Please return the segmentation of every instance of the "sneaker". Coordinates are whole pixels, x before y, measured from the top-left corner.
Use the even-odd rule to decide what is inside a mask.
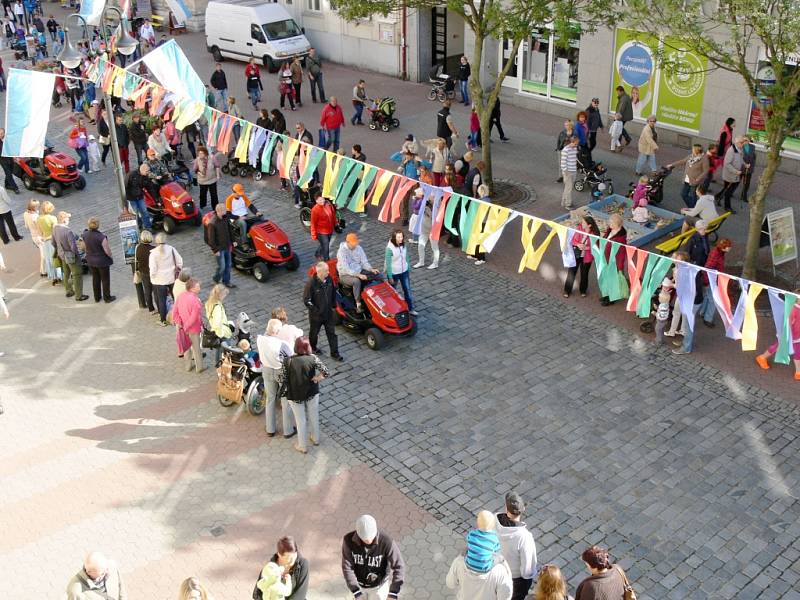
[[[437,269],[439,265],[438,266],[438,262],[433,262],[435,263],[432,263],[427,267],[429,271],[430,270]]]
[[[413,316],[417,316],[419,315],[418,311],[415,310],[411,310],[410,312],[409,310],[409,314]]]
[[[766,357],[762,356],[763,355],[758,355],[755,359],[760,368],[766,370],[770,369],[770,366]]]
[[[476,260],[474,264],[477,266],[483,265],[486,261],[484,260]]]
[[[690,354],[690,351],[685,350],[686,349],[680,348],[673,349],[672,353],[675,355],[683,355]]]
[[[338,362],[343,362],[344,360],[344,359],[341,355],[337,353],[338,354],[332,355],[331,354],[331,358]]]
[[[664,334],[665,337],[673,337],[676,335],[675,332],[669,331],[664,332]]]
[[[88,299],[89,297],[89,296],[84,294],[76,298],[77,303],[78,302],[82,302]]]
[[[283,437],[286,439],[290,439],[296,435],[297,433],[296,429],[295,431],[293,431],[289,434],[287,436],[285,433]]]
[[[363,218],[367,218],[368,214],[365,212],[361,213],[359,213],[359,217],[363,219]]]
[[[424,267],[424,263],[422,262],[418,262],[411,267],[414,268],[414,269]]]

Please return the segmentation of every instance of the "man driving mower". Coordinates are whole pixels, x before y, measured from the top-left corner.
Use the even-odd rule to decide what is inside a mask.
[[[245,193],[244,187],[241,184],[237,183],[232,186],[232,193],[225,199],[225,206],[231,218],[239,229],[239,243],[242,245],[249,243],[247,236],[249,227],[254,223],[262,220],[262,213],[257,210]]]
[[[151,196],[156,202],[160,202],[160,190],[161,186],[170,181],[171,177],[170,173],[165,163],[157,157],[156,151],[152,149],[147,149],[147,160],[145,163],[148,167],[147,179],[145,180],[145,184]]]
[[[340,282],[345,285],[352,287],[357,312],[362,312],[361,301],[361,293],[362,283],[377,280],[383,281],[385,276],[371,266],[362,247],[359,243],[359,236],[355,233],[349,233],[346,237],[346,241],[340,244],[337,254],[337,270]]]

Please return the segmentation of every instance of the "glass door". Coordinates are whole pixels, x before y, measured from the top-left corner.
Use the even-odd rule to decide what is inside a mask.
[[[511,57],[513,62],[502,84],[503,86],[512,88],[518,90],[519,81],[518,70],[518,56]],[[499,51],[498,71],[501,70],[510,56],[513,48],[513,41],[504,38]]]

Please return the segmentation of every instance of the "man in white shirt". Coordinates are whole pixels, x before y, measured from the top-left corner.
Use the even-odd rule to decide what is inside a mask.
[[[360,246],[357,234],[351,233],[346,236],[346,241],[340,244],[337,254],[337,270],[340,280],[344,285],[352,286],[357,311],[361,313],[361,292],[362,282],[372,281],[383,278],[379,271],[371,266],[362,247]]]
[[[694,227],[697,222],[701,220],[707,223],[715,219],[719,216],[716,208],[714,195],[708,193],[702,184],[697,186],[696,191],[698,198],[694,208],[684,208],[680,210],[685,217],[682,229],[682,234]]]

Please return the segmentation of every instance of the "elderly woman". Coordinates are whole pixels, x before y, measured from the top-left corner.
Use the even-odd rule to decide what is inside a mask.
[[[591,546],[581,554],[581,558],[591,574],[579,584],[575,594],[575,600],[592,600],[618,598],[623,598],[625,585],[625,576],[620,568],[611,563],[608,552],[603,548],[596,546]]]
[[[294,447],[299,453],[306,454],[309,440],[313,445],[319,445],[320,432],[319,425],[319,382],[329,376],[329,372],[325,365],[312,353],[310,341],[305,336],[295,340],[294,355],[285,362],[286,395],[297,425],[298,439]]]
[[[218,194],[217,183],[220,179],[221,169],[220,165],[215,156],[210,155],[208,149],[203,146],[197,147],[197,158],[194,160],[192,170],[196,174],[197,182],[200,188],[199,199],[199,204],[201,209],[206,208],[209,192],[211,199],[211,208],[213,211],[218,203]]]
[[[294,348],[295,340],[303,335],[303,330],[294,325],[289,324],[288,315],[284,307],[275,307],[271,313],[271,318],[281,320],[282,326],[277,336],[288,344],[289,348]]]
[[[153,150],[156,154],[156,157],[162,160],[168,160],[172,154],[172,150],[166,137],[160,127],[154,127],[151,134],[148,138],[148,148]]]
[[[154,293],[150,275],[149,264],[150,253],[154,249],[153,242],[153,234],[148,230],[144,230],[140,235],[140,240],[135,249],[134,271],[139,274],[141,288],[145,304],[142,308],[147,308],[152,315],[157,313],[154,302]]]
[[[107,236],[99,230],[100,221],[95,217],[88,219],[88,229],[82,234],[86,255],[86,261],[92,276],[93,293],[95,302],[100,302],[101,298],[107,303],[113,302],[116,298],[110,294],[110,266],[114,263]]]
[[[186,284],[186,291],[176,300],[172,313],[172,318],[177,330],[178,355],[186,357],[186,371],[190,372],[194,364],[197,374],[205,371],[200,341],[200,335],[202,331],[202,320],[203,308],[199,297],[200,283],[197,279],[190,279]]]
[[[172,290],[176,277],[180,272],[183,266],[183,259],[174,247],[166,243],[166,236],[165,232],[159,232],[155,237],[156,247],[149,253],[149,268],[150,278],[153,288],[160,318],[160,324],[167,327],[168,297],[172,297]]]
[[[613,242],[617,242],[620,244],[613,259],[615,261],[620,277],[625,278],[626,253],[625,246],[627,242],[627,232],[624,227],[622,217],[618,214],[612,214],[609,219],[609,228],[604,237],[609,240],[605,248],[605,258],[610,264],[612,259],[610,255],[612,250]],[[606,306],[614,303],[606,296],[601,297],[601,305]]]
[[[268,321],[265,335],[258,336],[257,343],[259,355],[262,365],[262,374],[264,382],[266,399],[265,422],[265,429],[268,437],[272,437],[276,434],[277,418],[277,407],[278,395],[284,363],[293,353],[294,340],[290,346],[280,335],[280,331],[283,327],[282,321],[274,317]],[[283,432],[284,437],[288,439],[294,435],[295,431],[286,397],[280,399],[281,405]]]
[[[283,573],[288,574],[291,580],[291,593],[285,596],[284,600],[306,600],[309,583],[309,563],[307,559],[300,555],[295,541],[292,537],[286,536],[279,539],[277,545],[277,553],[270,558],[270,562],[274,563],[283,569]],[[253,593],[253,600],[269,600],[263,594],[257,583]]]
[[[721,194],[724,204],[724,209],[736,215],[736,211],[731,208],[731,199],[740,182],[744,167],[742,150],[745,140],[745,136],[738,136],[727,150],[724,156],[722,173],[723,187]]]

